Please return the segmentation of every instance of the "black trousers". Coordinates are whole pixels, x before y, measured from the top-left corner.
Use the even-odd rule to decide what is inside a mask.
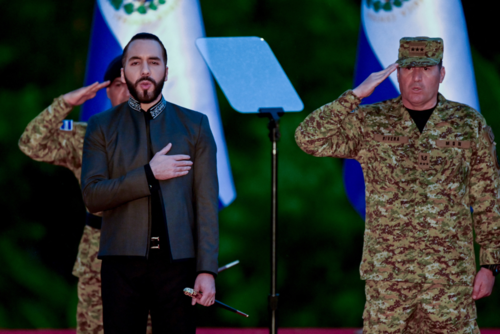
[[[183,262],[171,263],[165,257],[152,257],[148,259],[131,257],[109,257],[103,258],[101,270],[104,334],[145,334],[149,311],[151,314],[153,334],[195,334],[196,330],[195,321],[195,307],[191,305],[191,299],[183,294],[183,289],[187,287],[193,287],[195,279],[195,261],[191,260]]]

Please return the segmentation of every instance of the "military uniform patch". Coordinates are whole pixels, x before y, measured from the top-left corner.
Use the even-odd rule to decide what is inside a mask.
[[[424,153],[419,153],[418,158],[418,165],[419,169],[424,170],[425,170],[429,169],[430,165],[430,154]]]
[[[470,148],[471,143],[469,142],[471,141],[462,141],[442,140],[437,140],[436,143],[437,146],[443,148],[451,147],[466,148]]]
[[[425,56],[426,44],[428,43],[424,42],[410,42],[409,49],[409,55],[410,57],[414,57]]]
[[[61,127],[60,126],[60,130],[65,131],[73,131],[73,120],[63,120],[63,123]]]
[[[374,137],[375,140],[379,142],[386,143],[408,143],[409,140],[407,136],[402,136],[384,135],[376,134]]]

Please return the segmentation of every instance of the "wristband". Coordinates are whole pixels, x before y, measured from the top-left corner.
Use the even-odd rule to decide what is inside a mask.
[[[492,271],[493,276],[496,277],[500,272],[500,264],[495,264],[493,265],[482,265],[481,267],[489,270]]]

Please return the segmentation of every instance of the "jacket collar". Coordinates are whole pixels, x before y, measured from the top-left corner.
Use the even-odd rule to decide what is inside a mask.
[[[150,108],[147,112],[149,112],[150,113],[152,118],[154,119],[161,114],[166,107],[167,102],[166,101],[163,96],[162,97],[159,102]],[[132,97],[130,97],[128,101],[129,106],[134,110],[139,111],[137,112],[142,112],[141,106],[139,101],[136,100]]]
[[[393,100],[392,108],[390,112],[397,116],[401,117],[405,125],[420,139],[424,138],[429,129],[434,129],[436,125],[440,123],[447,118],[449,112],[448,107],[449,105],[447,100],[442,94],[438,93],[438,99],[437,104],[434,111],[428,120],[425,127],[423,132],[421,134],[415,123],[412,119],[409,113],[406,109],[402,101],[401,95]]]

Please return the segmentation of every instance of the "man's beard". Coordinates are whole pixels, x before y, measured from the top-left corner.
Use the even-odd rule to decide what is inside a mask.
[[[145,104],[153,102],[161,93],[164,85],[165,74],[159,84],[151,77],[143,77],[139,79],[133,84],[125,75],[125,80],[129,91],[133,98],[139,102]],[[154,88],[152,93],[150,93],[146,90],[142,90],[142,93],[136,88],[141,81],[148,81],[152,83]]]

